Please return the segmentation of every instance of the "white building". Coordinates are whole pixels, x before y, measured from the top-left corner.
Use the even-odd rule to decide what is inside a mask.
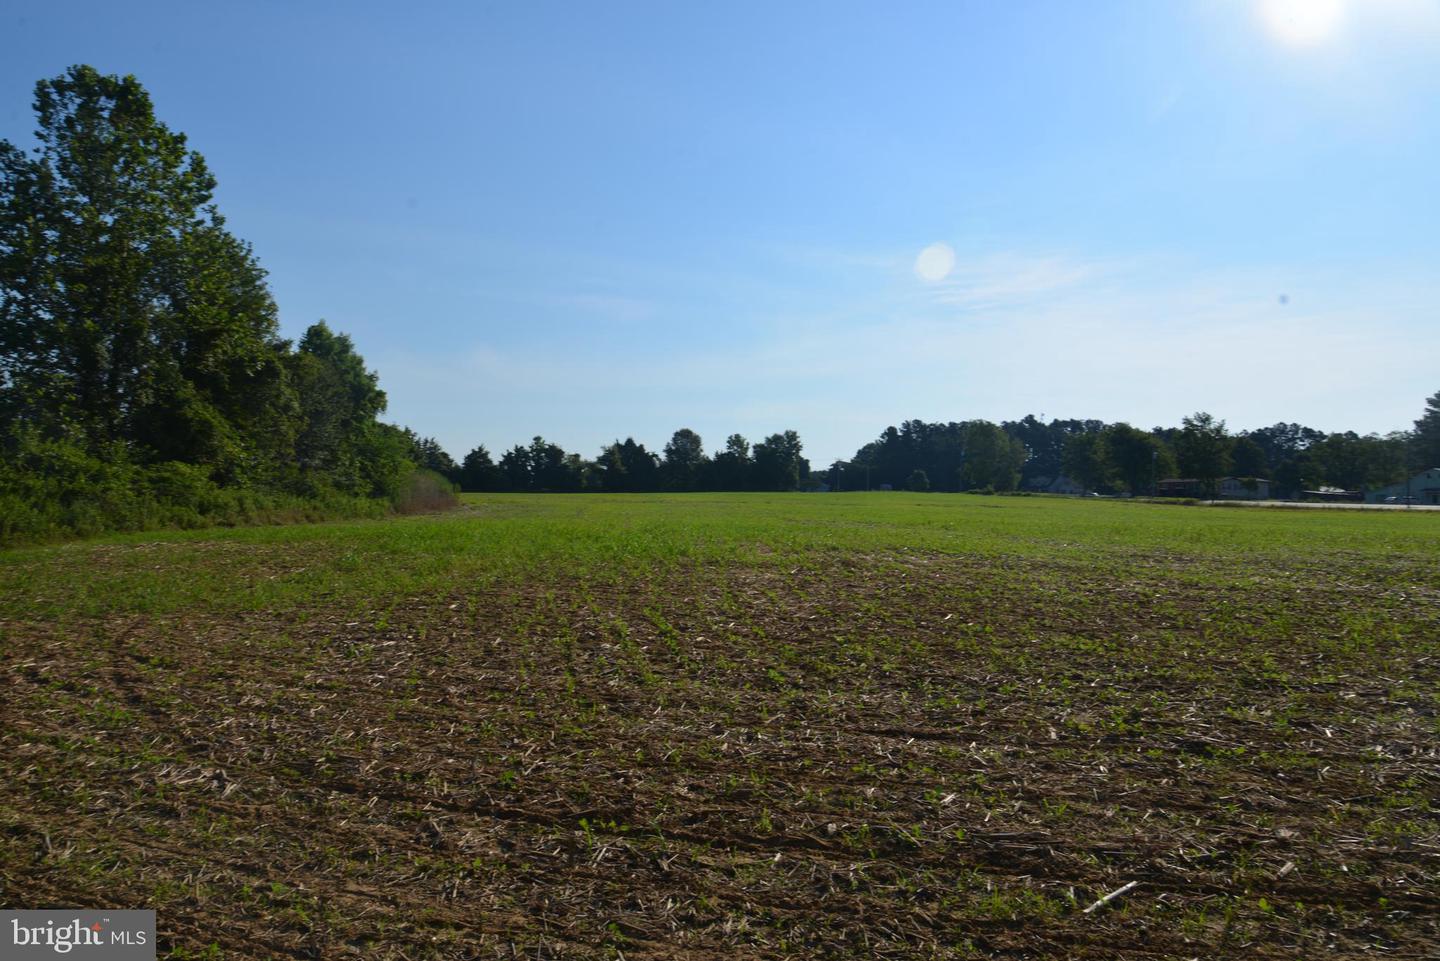
[[[1365,500],[1369,503],[1409,503],[1429,505],[1440,505],[1440,467],[1429,469],[1415,475],[1406,481],[1372,490],[1366,492]]]

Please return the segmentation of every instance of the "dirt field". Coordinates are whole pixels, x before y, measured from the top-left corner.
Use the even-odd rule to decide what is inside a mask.
[[[748,502],[714,498],[714,525],[682,501],[516,498],[455,517],[387,522],[416,541],[389,543],[386,523],[124,541],[7,554],[0,589],[0,900],[8,906],[155,907],[168,958],[1432,958],[1440,956],[1440,589],[1435,518],[1229,511],[1147,505],[998,503],[996,498],[911,497],[915,513],[876,514],[859,494],[819,520],[764,503],[759,535],[722,517]],[[672,529],[692,545],[633,566],[604,560]],[[249,600],[164,594],[227,576]],[[588,561],[532,546],[567,529],[572,541],[600,544]],[[487,537],[511,529],[444,558],[424,537]],[[585,512],[653,511],[634,524]],[[307,585],[279,599],[261,593],[285,581]],[[447,574],[410,575],[440,556]],[[1135,881],[1125,893],[1087,914],[1095,900]]]

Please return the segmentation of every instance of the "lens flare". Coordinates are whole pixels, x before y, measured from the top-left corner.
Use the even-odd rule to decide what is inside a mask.
[[[1338,29],[1344,14],[1344,0],[1260,0],[1259,11],[1261,19],[1267,29],[1277,40],[1291,46],[1311,46],[1319,44],[1330,38]]]
[[[917,256],[914,266],[914,271],[919,278],[930,283],[939,282],[949,275],[955,265],[956,256],[954,251],[948,244],[938,242],[925,247]]]

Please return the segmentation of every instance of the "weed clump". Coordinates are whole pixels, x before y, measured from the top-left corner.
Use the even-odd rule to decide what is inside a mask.
[[[453,509],[460,503],[456,485],[434,471],[419,469],[407,478],[395,500],[394,505],[396,512],[404,514],[424,513]]]

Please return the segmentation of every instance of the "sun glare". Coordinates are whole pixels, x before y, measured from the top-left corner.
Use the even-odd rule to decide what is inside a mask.
[[[1260,16],[1269,32],[1278,40],[1291,46],[1311,46],[1324,42],[1336,32],[1344,13],[1344,0],[1259,0]]]
[[[934,283],[945,279],[953,269],[955,264],[955,252],[948,244],[937,242],[926,247],[917,256],[914,267],[916,275],[926,282]]]

